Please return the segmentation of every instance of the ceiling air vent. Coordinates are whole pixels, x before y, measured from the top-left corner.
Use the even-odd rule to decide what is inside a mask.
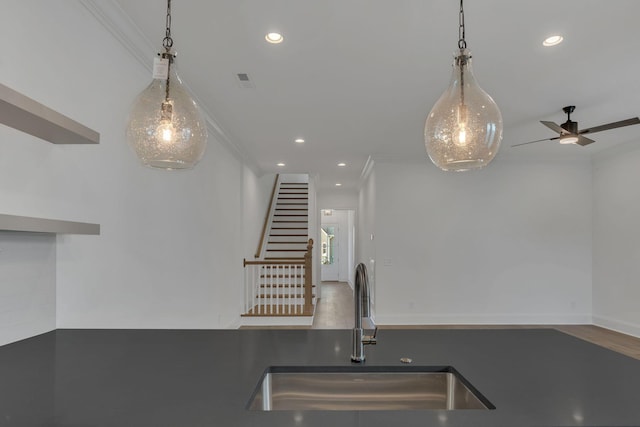
[[[235,76],[237,82],[240,88],[245,88],[250,89],[255,88],[255,87],[248,74],[246,73],[236,73]]]

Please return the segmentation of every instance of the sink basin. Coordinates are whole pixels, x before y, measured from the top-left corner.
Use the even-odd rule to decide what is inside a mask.
[[[490,409],[496,408],[452,367],[390,366],[391,367],[372,366],[314,367],[273,367],[266,368],[247,406],[251,410],[269,411],[276,410],[338,410],[357,411],[380,410],[429,410]]]

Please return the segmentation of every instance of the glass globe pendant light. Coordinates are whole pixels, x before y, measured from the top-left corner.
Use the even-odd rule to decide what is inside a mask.
[[[159,53],[154,63],[153,80],[145,90],[139,94],[134,102],[126,130],[127,140],[143,164],[154,168],[169,169],[183,169],[192,168],[203,156],[206,147],[207,135],[207,128],[197,105],[178,76],[175,69],[175,55],[172,51],[173,41],[171,37],[171,0],[167,1],[166,33],[163,43],[164,52]]]
[[[493,99],[485,91],[480,88],[472,72],[471,63],[471,53],[466,49],[463,0],[460,1],[458,52],[455,57],[450,85],[436,103],[427,117],[424,132],[426,150],[432,162],[441,169],[447,171],[465,171],[484,167],[493,160],[501,143],[503,126],[501,113]]]

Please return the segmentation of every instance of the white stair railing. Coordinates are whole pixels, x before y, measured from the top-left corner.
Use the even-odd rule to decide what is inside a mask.
[[[252,261],[244,260],[245,273],[244,284],[244,314],[257,316],[300,315],[312,312],[313,301],[312,286],[312,252],[313,240],[309,239],[306,253],[304,259],[296,260],[271,260],[267,261],[261,260]]]

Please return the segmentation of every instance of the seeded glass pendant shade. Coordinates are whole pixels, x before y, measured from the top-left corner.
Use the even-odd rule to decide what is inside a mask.
[[[176,73],[175,56],[171,50],[173,43],[170,33],[170,25],[171,21],[170,10],[171,1],[169,0],[167,10],[167,30],[163,45],[165,50],[154,63],[154,78],[147,88],[139,94],[134,103],[126,130],[127,141],[134,150],[142,163],[150,167],[166,169],[190,169],[203,157],[206,146],[207,134],[206,122],[204,121],[197,105]]]
[[[455,58],[450,85],[433,107],[426,120],[425,127],[425,141],[428,154],[433,163],[441,169],[447,171],[464,171],[484,167],[495,157],[501,143],[503,126],[501,113],[493,100],[477,83],[471,69],[471,56],[468,50],[462,49]]]
[[[191,168],[202,158],[206,147],[207,133],[206,123],[203,119],[197,106],[187,91],[175,70],[175,66],[170,66],[169,79],[154,79],[146,89],[137,96],[130,114],[126,133],[128,142],[132,147],[143,164],[154,168],[173,169],[180,169]],[[169,97],[166,101],[166,93],[167,81],[169,85]]]
[[[446,171],[465,171],[484,167],[493,160],[501,143],[503,126],[501,113],[493,99],[478,85],[472,71],[471,62],[471,53],[466,49],[463,1],[460,2],[458,54],[454,58],[453,71],[449,86],[436,103],[427,117],[425,124],[424,134],[426,149],[431,161],[439,168]]]

